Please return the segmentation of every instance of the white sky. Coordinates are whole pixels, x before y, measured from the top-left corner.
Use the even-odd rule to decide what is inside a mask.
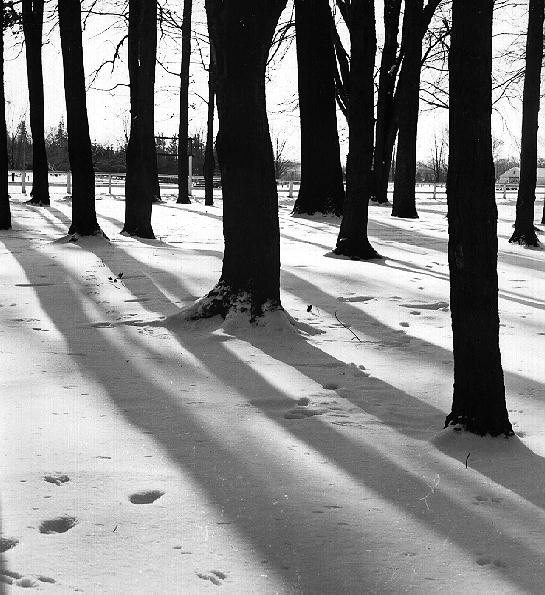
[[[286,150],[291,158],[297,159],[299,151],[298,111],[296,106],[297,70],[294,42],[281,64],[271,71],[267,92],[271,134],[287,140]],[[127,87],[119,87],[112,93],[90,88],[88,95],[88,109],[92,139],[103,143],[110,142],[117,145],[123,138],[129,114],[128,91]],[[46,112],[46,127],[55,127],[65,113],[61,54],[58,31],[54,28],[43,51]],[[8,128],[14,127],[28,111],[28,99],[24,59],[19,46],[6,51],[6,94],[9,102],[7,112]],[[125,31],[118,26],[101,33],[112,22],[106,17],[93,17],[85,33],[84,50],[87,76],[100,64],[112,56],[114,47]],[[158,65],[156,87],[156,134],[173,135],[178,131],[178,77],[164,73],[164,69]],[[207,78],[201,64],[201,55],[194,40],[193,48],[191,96],[190,133],[204,132],[206,124],[206,106],[202,99],[207,97]],[[521,105],[508,106],[505,102],[501,106],[501,113],[495,113],[493,119],[494,134],[503,140],[502,154],[517,155]],[[447,110],[436,110],[429,112],[423,110],[420,115],[419,136],[417,147],[419,159],[426,160],[430,157],[433,134],[441,132],[448,124]],[[94,87],[106,89],[128,81],[125,61],[119,63],[114,74],[105,69]],[[159,54],[161,61],[173,72],[179,71],[180,49],[176,42],[164,42],[160,44]],[[521,18],[517,9],[504,9],[495,22],[497,32],[509,30],[525,25],[526,17]],[[201,36],[205,34],[204,0],[194,0],[194,28]],[[344,119],[339,113],[339,123],[342,151],[345,156],[347,134]],[[377,32],[380,40],[382,29],[381,14],[377,14]],[[200,46],[206,62],[207,45],[201,42]],[[283,18],[287,18],[291,9],[289,4]],[[504,37],[500,36],[497,44],[505,44]],[[172,4],[181,12],[181,2]],[[126,48],[121,55],[124,61]]]

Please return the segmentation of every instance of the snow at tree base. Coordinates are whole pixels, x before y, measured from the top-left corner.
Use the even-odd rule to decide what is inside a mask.
[[[61,240],[70,223],[71,200],[53,195],[51,209],[24,205],[22,195],[12,195],[13,230],[1,233],[0,339],[2,366],[0,593],[17,593],[22,586],[57,593],[382,593],[541,593],[545,584],[545,432],[544,427],[545,253],[510,244],[515,198],[499,199],[499,267],[501,342],[509,414],[517,435],[511,439],[480,437],[442,427],[452,401],[452,367],[445,199],[418,199],[419,221],[391,218],[389,207],[370,206],[369,235],[384,260],[359,262],[333,256],[339,219],[290,217],[293,200],[281,195],[282,301],[287,313],[269,312],[258,326],[250,326],[242,317],[186,322],[179,312],[212,289],[220,276],[223,245],[221,200],[206,208],[200,196],[190,205],[176,205],[174,195],[153,207],[154,241],[121,236],[124,208],[123,197],[97,196],[98,222],[111,241],[97,237]]]

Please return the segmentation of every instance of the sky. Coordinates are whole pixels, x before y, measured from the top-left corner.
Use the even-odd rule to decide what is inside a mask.
[[[96,142],[117,144],[123,141],[129,122],[128,77],[125,58],[126,46],[114,71],[106,67],[88,90],[88,109],[92,139]],[[268,72],[267,95],[271,134],[286,142],[286,157],[298,160],[300,146],[297,101],[297,63],[294,41],[281,62],[276,62]],[[180,48],[177,40],[162,39],[159,44],[158,56],[161,64],[156,67],[156,135],[176,135],[178,126],[178,77],[174,73],[179,72]],[[206,125],[207,74],[202,63],[207,64],[206,23],[203,0],[195,0],[193,15],[194,32],[190,95],[190,134],[204,133]],[[49,32],[43,50],[45,99],[46,103],[46,128],[55,128],[65,112],[61,53],[58,29],[47,25],[44,30]],[[7,124],[12,130],[28,112],[28,98],[24,57],[19,38],[7,41],[6,66]],[[108,16],[89,18],[84,35],[84,56],[87,79],[101,64],[111,58],[115,45],[124,33],[123,25]],[[511,104],[504,101],[493,114],[494,135],[502,140],[500,152],[506,156],[517,155],[521,112],[519,100]],[[444,109],[429,110],[422,104],[417,145],[418,158],[425,161],[431,157],[434,133],[440,135],[448,126],[448,112]],[[498,14],[495,24],[496,37],[495,50],[499,53],[509,42],[505,35],[525,23],[520,8],[508,8]],[[348,133],[345,120],[340,111],[338,115],[342,157],[346,158]],[[377,32],[380,44],[382,29],[380,6],[377,2]],[[288,19],[291,12],[291,2],[280,20]],[[170,2],[180,10],[179,3]],[[114,85],[121,85],[108,92]],[[377,62],[381,55],[377,51]]]

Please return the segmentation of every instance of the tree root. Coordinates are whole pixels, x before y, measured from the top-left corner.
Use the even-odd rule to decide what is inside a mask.
[[[531,230],[519,231],[515,230],[510,239],[509,238],[509,243],[516,243],[523,246],[530,247],[539,247],[540,243],[535,232],[535,228]]]
[[[355,241],[348,238],[338,238],[336,247],[333,252],[338,255],[346,256],[353,260],[362,260],[381,259],[382,257],[371,245],[369,241],[366,239]]]
[[[510,422],[505,414],[501,419],[497,419],[491,414],[489,419],[478,419],[474,416],[464,415],[457,415],[451,412],[446,418],[444,428],[451,426],[456,430],[461,431],[465,431],[482,436],[491,435],[492,437],[503,436],[507,438],[515,435]]]

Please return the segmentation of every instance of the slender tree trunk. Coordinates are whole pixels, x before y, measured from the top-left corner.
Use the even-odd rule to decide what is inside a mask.
[[[523,96],[523,114],[521,143],[520,176],[516,210],[515,230],[509,241],[527,246],[539,246],[539,242],[534,229],[534,214],[535,192],[537,177],[537,145],[538,117],[540,105],[540,89],[543,47],[544,0],[530,0],[526,47],[526,63]]]
[[[416,145],[419,109],[419,97],[422,45],[422,36],[420,29],[423,7],[423,0],[414,0],[407,4],[405,9],[403,30],[407,32],[405,36],[405,50],[399,80],[400,96],[398,106],[398,125],[399,125],[393,200],[392,216],[404,218],[417,218],[415,188],[416,166]]]
[[[211,47],[210,52],[208,91],[207,126],[207,132],[203,171],[205,183],[205,206],[213,206],[214,173],[216,165],[214,155],[214,123],[216,83],[216,70],[214,53]]]
[[[182,48],[180,78],[180,116],[178,140],[178,184],[179,190],[177,203],[182,204],[188,204],[191,202],[188,190],[188,185],[189,169],[187,155],[187,149],[189,121],[189,104],[188,99],[191,47],[192,0],[184,0],[183,7],[181,35],[181,42]]]
[[[9,197],[8,176],[8,153],[5,106],[4,66],[4,8],[3,3],[0,7],[0,229],[11,229],[11,217]]]
[[[125,190],[125,218],[124,233],[145,238],[154,238],[151,222],[152,206],[154,191],[154,172],[156,168],[156,156],[154,136],[154,91],[157,33],[157,0],[129,0],[129,20],[128,53],[131,111],[131,122],[130,137],[126,153],[127,167]]]
[[[343,174],[340,159],[340,151],[337,127],[335,90],[335,55],[331,29],[333,24],[328,0],[295,0],[295,19],[298,71],[298,82],[301,136],[301,183],[299,193],[293,211],[300,214],[329,213],[341,215],[344,198]]]
[[[397,54],[401,0],[384,0],[384,44],[382,52],[379,79],[377,106],[376,134],[373,169],[374,177],[374,193],[371,200],[381,203],[388,202],[387,194],[389,173],[391,164],[392,154],[397,128],[394,124],[394,93],[398,67]]]
[[[354,259],[371,259],[380,257],[371,245],[367,237],[368,205],[371,189],[374,129],[374,92],[373,77],[376,43],[374,4],[373,0],[354,0],[349,9],[350,36],[351,48],[348,105],[349,149],[346,172],[346,197],[343,216],[335,250],[335,254],[342,254]]]
[[[261,316],[265,310],[281,308],[279,287],[280,267],[278,200],[275,177],[273,152],[268,123],[265,98],[265,67],[277,20],[287,0],[262,0],[257,6],[255,0],[242,0],[226,3],[221,0],[206,0],[209,31],[217,64],[217,103],[219,119],[219,130],[216,144],[221,171],[224,206],[223,223],[224,227],[225,249],[222,272],[218,285],[196,308],[191,316],[200,317],[219,315],[226,316],[231,310],[246,311],[251,320]]]
[[[22,17],[25,42],[30,111],[30,122],[33,146],[33,182],[32,197],[27,203],[39,206],[46,206],[50,204],[48,181],[48,163],[45,145],[44,116],[44,97],[42,67],[42,39],[44,0],[22,0]]]
[[[492,32],[493,0],[453,0],[451,46],[449,60],[450,112],[450,155],[447,194],[448,199],[450,291],[453,337],[454,373],[454,390],[452,411],[446,419],[446,425],[458,425],[476,434],[511,435],[512,431],[506,408],[504,383],[499,343],[497,256],[497,215],[491,135],[492,81]]]
[[[81,24],[81,7],[80,0],[59,0],[58,5],[60,34],[64,71],[64,83],[67,117],[68,147],[70,166],[72,174],[72,223],[68,234],[94,235],[100,232],[95,209],[95,178],[92,160],[92,149],[90,137],[87,112]]]

